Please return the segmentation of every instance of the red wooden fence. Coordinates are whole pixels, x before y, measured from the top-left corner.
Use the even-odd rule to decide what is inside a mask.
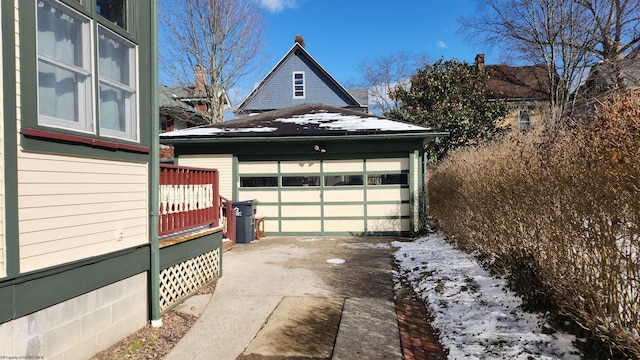
[[[193,230],[205,227],[214,227],[222,225],[220,219],[220,214],[219,175],[217,170],[187,167],[165,164],[161,164],[160,175],[159,236],[161,236]]]

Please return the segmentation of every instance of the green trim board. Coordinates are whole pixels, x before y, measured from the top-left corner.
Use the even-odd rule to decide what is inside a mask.
[[[15,27],[15,10],[13,1],[2,1],[0,4],[2,36],[3,108],[3,146],[4,162],[3,166],[4,174],[4,187],[3,191],[4,201],[5,250],[6,276],[14,276],[20,273],[19,229],[18,224],[18,190],[17,167],[17,141],[16,76]]]
[[[8,306],[3,302],[0,308],[0,324],[38,311],[116,282],[149,270],[149,245],[143,245],[55,267],[23,274],[0,281],[0,299],[10,299]]]
[[[160,270],[165,269],[171,266],[193,258],[215,249],[221,249],[222,245],[222,230],[199,238],[186,241],[165,247],[160,249]]]

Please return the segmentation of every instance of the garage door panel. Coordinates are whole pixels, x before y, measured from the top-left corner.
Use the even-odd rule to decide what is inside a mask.
[[[410,231],[410,224],[409,219],[367,219],[367,230],[373,232],[389,232]]]
[[[307,202],[321,202],[321,190],[306,191],[302,191],[284,190],[281,193],[281,200],[283,203],[292,202],[296,203]]]
[[[247,200],[256,199],[260,202],[268,202],[277,203],[279,200],[278,191],[244,191],[240,190],[239,193],[239,197],[242,201]]]
[[[390,158],[388,159],[368,159],[366,162],[366,166],[367,172],[378,171],[396,171],[409,170],[409,158]]]
[[[257,207],[256,208],[256,215],[257,217],[261,216],[272,217],[270,218],[275,218],[279,217],[279,206],[277,205],[266,205],[259,203]]]
[[[367,216],[387,216],[396,217],[405,216],[409,216],[410,212],[410,205],[407,203],[399,204],[367,204]]]
[[[313,162],[305,161],[282,161],[280,165],[280,172],[285,174],[289,173],[319,173],[321,170],[320,161]]]
[[[364,223],[365,225],[365,220],[339,220],[325,219],[324,226],[324,232],[348,232],[363,233],[365,230]]]
[[[364,205],[363,204],[359,205],[324,205],[324,216],[327,217],[350,216],[364,216]]]
[[[325,203],[330,202],[350,202],[355,201],[364,202],[364,193],[362,188],[358,189],[354,189],[334,190],[324,190],[324,194],[323,199]]]
[[[323,162],[323,170],[325,173],[336,172],[347,172],[358,173],[364,170],[364,160],[327,160]]]
[[[259,162],[240,162],[238,165],[238,170],[240,174],[263,174],[267,173],[274,174],[278,172],[278,166],[277,162],[267,162],[261,161],[263,162],[257,161]]]
[[[397,201],[399,200],[404,201],[408,201],[410,197],[410,192],[408,188],[381,188],[377,189],[367,188],[367,201]]]
[[[298,205],[292,206],[282,205],[281,210],[281,217],[322,217],[321,205]]]
[[[294,220],[284,219],[286,220],[281,220],[282,226],[283,231],[288,232],[294,232],[298,233],[309,232],[314,232],[321,233],[322,229],[322,222],[320,219],[316,220]]]

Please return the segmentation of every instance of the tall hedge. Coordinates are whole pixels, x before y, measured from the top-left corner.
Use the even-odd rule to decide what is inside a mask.
[[[479,253],[491,260],[496,268],[516,277],[516,284],[525,296],[551,302],[579,324],[614,347],[640,356],[640,93],[632,93],[624,97],[605,101],[590,123],[562,132],[513,135],[497,143],[456,153],[439,165],[430,175],[428,193],[430,213],[442,231],[457,241],[460,246]]]

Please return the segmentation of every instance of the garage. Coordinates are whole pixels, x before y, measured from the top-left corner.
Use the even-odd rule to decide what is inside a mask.
[[[265,229],[268,235],[404,235],[420,230],[425,213],[424,204],[424,149],[435,138],[446,135],[418,125],[402,123],[351,110],[311,104],[266,113],[211,126],[175,131],[161,135],[161,143],[174,145],[177,163],[181,165],[226,169],[230,176],[221,173],[220,189],[229,189],[223,196],[239,201],[258,199],[257,216],[265,217]]]

